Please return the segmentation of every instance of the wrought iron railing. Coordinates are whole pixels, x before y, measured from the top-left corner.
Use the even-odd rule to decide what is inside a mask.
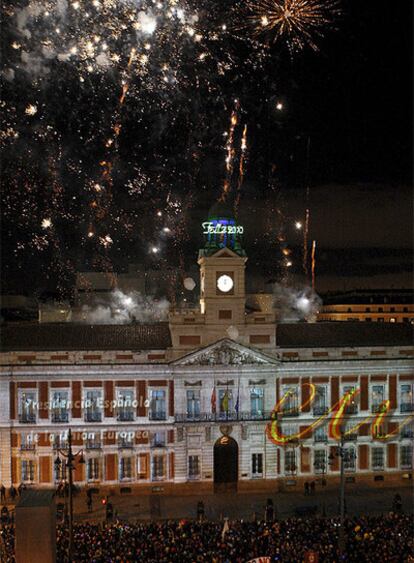
[[[129,422],[134,421],[135,417],[135,414],[133,410],[120,410],[122,411],[118,411],[117,418],[118,421],[123,422]]]
[[[198,415],[183,413],[175,413],[175,422],[212,422],[235,421],[250,421],[271,420],[273,411],[268,411],[260,413],[254,413],[250,412],[237,412],[201,413]]]
[[[64,411],[59,411],[57,412],[52,412],[51,415],[51,422],[56,423],[67,423],[69,420],[69,413]]]

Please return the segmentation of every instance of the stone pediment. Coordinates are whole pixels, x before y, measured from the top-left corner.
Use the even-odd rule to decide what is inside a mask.
[[[278,360],[261,352],[251,349],[229,339],[224,339],[199,350],[186,355],[171,363],[174,365],[197,365],[201,366],[212,365],[237,366],[238,365],[267,365],[276,364]]]

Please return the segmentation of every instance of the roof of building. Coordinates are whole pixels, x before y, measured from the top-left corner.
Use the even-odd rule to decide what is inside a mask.
[[[414,292],[410,289],[379,289],[373,290],[361,289],[342,292],[336,292],[328,293],[322,296],[324,305],[357,304],[410,304],[414,303]]]
[[[276,330],[276,343],[278,347],[288,348],[349,347],[373,347],[396,346],[409,346],[414,344],[414,327],[407,323],[386,323],[352,322],[347,322],[294,323],[278,324]]]
[[[172,345],[169,327],[167,321],[154,324],[102,325],[92,325],[65,323],[41,324],[19,323],[4,325],[0,333],[0,351],[7,351],[116,350],[164,350]],[[281,323],[276,326],[276,347],[285,348],[363,347],[406,346],[414,345],[414,325],[403,323],[332,322],[309,323]]]
[[[85,350],[158,350],[165,349],[171,346],[171,339],[168,322],[161,322],[154,324],[104,325],[92,325],[67,323],[55,324],[27,324],[23,323],[6,325],[1,328],[0,337],[0,351],[14,351]]]

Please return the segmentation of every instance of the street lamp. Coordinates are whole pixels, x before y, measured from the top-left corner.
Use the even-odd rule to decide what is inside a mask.
[[[353,449],[349,450],[344,447],[345,437],[344,429],[341,427],[341,435],[340,442],[336,449],[335,455],[330,454],[329,459],[331,464],[336,456],[340,458],[340,501],[339,505],[340,511],[340,519],[339,540],[338,542],[340,559],[342,559],[344,555],[345,547],[344,524],[345,512],[345,462],[353,461],[355,458],[355,454]]]
[[[65,464],[68,470],[69,484],[69,534],[68,557],[69,563],[72,563],[73,541],[73,471],[75,467],[74,463],[79,455],[78,464],[86,464],[83,455],[83,449],[73,454],[72,447],[72,436],[70,428],[68,434],[68,449],[67,453],[59,448],[56,453],[61,454],[67,460]],[[56,468],[59,469],[62,463],[62,462],[58,454],[54,463]]]

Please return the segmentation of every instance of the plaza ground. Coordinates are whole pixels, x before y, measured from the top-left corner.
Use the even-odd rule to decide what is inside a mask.
[[[176,519],[195,519],[197,515],[197,504],[201,499],[204,503],[206,520],[219,520],[224,518],[252,520],[254,518],[263,519],[267,498],[272,498],[278,518],[285,518],[297,515],[297,511],[307,507],[316,507],[317,514],[330,517],[338,514],[339,487],[331,483],[324,487],[320,483],[316,485],[314,494],[305,495],[303,486],[277,492],[274,487],[269,487],[265,490],[250,490],[235,492],[225,492],[215,493],[210,490],[201,489],[195,494],[185,486],[176,486],[164,492],[160,486],[149,489],[132,488],[125,494],[120,494],[119,489],[100,488],[93,496],[93,511],[88,513],[85,489],[74,496],[74,508],[75,522],[89,521],[94,522],[101,522],[105,520],[105,506],[101,500],[107,497],[113,506],[115,515],[123,520],[133,521]],[[368,514],[377,515],[391,511],[394,495],[401,494],[404,512],[414,513],[414,482],[410,481],[389,486],[384,484],[348,483],[346,487],[346,506],[348,515]],[[56,503],[64,503],[64,499],[56,496]],[[9,509],[13,509],[13,504],[7,503]]]
[[[215,493],[203,491],[198,494],[188,494],[187,488],[181,493],[179,485],[168,493],[162,492],[142,491],[132,488],[130,493],[124,494],[103,490],[93,494],[93,510],[89,514],[86,503],[86,495],[84,491],[75,496],[74,501],[75,521],[103,521],[105,517],[105,507],[101,502],[108,492],[108,497],[113,506],[114,512],[119,518],[132,521],[174,519],[193,519],[197,517],[197,502],[203,500],[205,508],[205,517],[209,520],[218,520],[224,518],[250,520],[254,518],[263,519],[267,498],[272,498],[278,517],[283,518],[296,515],[298,511],[305,507],[316,507],[318,515],[334,516],[338,514],[339,488],[331,485],[327,487],[316,485],[314,494],[305,495],[303,489],[275,492],[273,488],[266,491],[226,492]],[[412,481],[405,485],[386,487],[382,484],[378,486],[362,484],[346,484],[346,506],[348,515],[367,514],[376,515],[391,511],[394,497],[397,493],[401,494],[404,512],[413,512],[414,504],[414,487]],[[62,502],[61,498],[56,502]]]

